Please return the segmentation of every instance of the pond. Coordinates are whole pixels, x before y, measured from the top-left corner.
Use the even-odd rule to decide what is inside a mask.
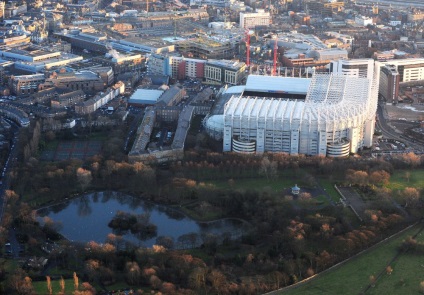
[[[40,222],[46,216],[55,222],[61,224],[59,232],[68,239],[75,242],[84,242],[94,241],[100,243],[105,243],[108,234],[113,233],[121,236],[124,241],[129,242],[137,246],[151,247],[155,244],[158,237],[168,237],[172,239],[175,248],[185,248],[190,246],[198,246],[207,238],[215,238],[218,242],[226,238],[239,238],[247,229],[246,223],[236,219],[224,219],[206,223],[194,221],[175,209],[145,202],[141,199],[117,192],[99,192],[89,194],[46,208],[37,211]],[[117,232],[108,226],[109,222],[115,217],[118,211],[134,214],[148,216],[149,222],[158,228],[154,237],[145,237],[126,231]]]

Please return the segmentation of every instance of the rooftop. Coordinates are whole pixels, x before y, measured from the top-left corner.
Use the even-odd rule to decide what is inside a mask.
[[[148,102],[153,103],[157,102],[157,101],[163,93],[165,91],[160,90],[144,89],[137,89],[129,99],[129,103],[133,103]]]
[[[246,82],[245,91],[263,92],[274,93],[285,93],[306,95],[308,91],[310,85],[311,79],[305,78],[284,77],[270,76],[253,75],[249,75]]]

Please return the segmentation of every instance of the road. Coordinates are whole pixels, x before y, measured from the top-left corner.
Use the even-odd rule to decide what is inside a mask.
[[[20,130],[16,123],[8,119],[8,122],[12,127],[15,134],[12,140],[12,144],[10,150],[9,155],[1,172],[1,178],[2,182],[0,186],[0,221],[2,220],[5,207],[4,196],[5,198],[5,191],[9,189],[11,181],[10,176],[11,169],[16,165],[17,156],[18,154],[17,143],[19,135]]]
[[[399,7],[407,8],[408,7],[420,8],[424,8],[424,1],[420,0],[377,0],[379,1],[371,0],[358,0],[356,4],[367,4],[369,5],[378,3],[378,5],[384,7],[384,6]]]

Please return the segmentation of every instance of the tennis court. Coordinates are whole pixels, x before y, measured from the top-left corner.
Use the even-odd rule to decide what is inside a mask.
[[[79,159],[83,160],[96,155],[100,153],[102,145],[102,141],[90,141],[61,141],[57,146],[56,150],[49,150],[43,151],[41,156],[41,160],[50,161],[61,161],[71,159]]]

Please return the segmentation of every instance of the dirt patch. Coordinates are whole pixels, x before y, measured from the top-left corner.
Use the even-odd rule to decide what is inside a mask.
[[[424,118],[424,105],[422,104],[406,104],[400,103],[396,105],[387,105],[385,106],[388,116],[389,120],[395,120],[416,121],[423,120]]]

